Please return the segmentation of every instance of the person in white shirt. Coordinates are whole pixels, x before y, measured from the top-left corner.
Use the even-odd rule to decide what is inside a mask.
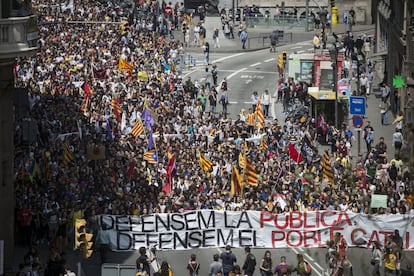
[[[254,91],[250,98],[250,99],[252,103],[252,110],[255,111],[256,109],[257,104],[259,99],[258,94],[258,92],[256,91]]]
[[[195,25],[193,30],[194,34],[194,44],[197,45],[195,46],[200,45],[200,39],[199,35],[200,29],[200,27],[197,23],[197,25]]]
[[[264,108],[263,113],[264,111],[264,116],[267,118],[269,115],[269,108],[271,101],[271,94],[270,96],[269,92],[267,88],[264,93],[264,94],[261,95],[261,103],[262,103]]]

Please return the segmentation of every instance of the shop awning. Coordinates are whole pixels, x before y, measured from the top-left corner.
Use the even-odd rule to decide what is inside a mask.
[[[331,91],[319,91],[317,92],[308,92],[309,95],[316,100],[335,100],[336,94],[335,96],[335,92]],[[338,98],[341,100],[348,100],[347,96],[340,94],[338,94]]]

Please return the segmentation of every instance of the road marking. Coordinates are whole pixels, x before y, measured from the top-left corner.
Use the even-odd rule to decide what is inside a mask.
[[[275,58],[271,58],[263,61],[266,62],[270,62],[274,60],[275,60]]]
[[[247,70],[247,68],[244,68],[240,69],[234,72],[228,76],[227,75],[227,80],[240,73],[246,70]]]
[[[250,79],[249,79],[245,81],[245,84],[248,84],[253,81]]]
[[[298,49],[303,47],[301,46],[296,46],[294,47],[289,48],[291,49]]]
[[[238,104],[238,102],[236,101],[229,101],[229,104]]]
[[[305,50],[307,51],[314,51],[316,49],[312,48],[308,48],[308,49]]]
[[[311,41],[302,41],[304,42],[299,42],[295,44],[297,45],[306,46],[311,44],[313,42]]]
[[[236,54],[228,56],[223,57],[216,60],[212,61],[212,64],[215,63],[223,61],[227,59],[233,58],[241,55],[245,55],[247,53],[240,53]]]
[[[259,65],[262,63],[260,62],[250,65],[250,67],[254,67]]]
[[[300,54],[305,52],[305,50],[301,50],[296,52],[298,53],[296,54]]]

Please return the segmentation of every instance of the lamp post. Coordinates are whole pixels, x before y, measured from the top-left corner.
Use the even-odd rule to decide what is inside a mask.
[[[337,69],[338,53],[338,49],[336,46],[336,44],[333,45],[333,46],[329,48],[329,51],[332,63],[333,75],[333,83],[332,87],[333,91],[335,94],[335,128],[339,129],[338,128],[338,98],[337,85],[338,81],[337,77]]]

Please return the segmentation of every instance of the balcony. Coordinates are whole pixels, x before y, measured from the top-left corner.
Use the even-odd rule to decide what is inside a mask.
[[[3,19],[0,19],[0,59],[8,59],[25,56],[31,56],[35,54],[38,48],[37,46],[38,34],[37,16],[31,15],[32,16],[20,17],[11,17]]]

